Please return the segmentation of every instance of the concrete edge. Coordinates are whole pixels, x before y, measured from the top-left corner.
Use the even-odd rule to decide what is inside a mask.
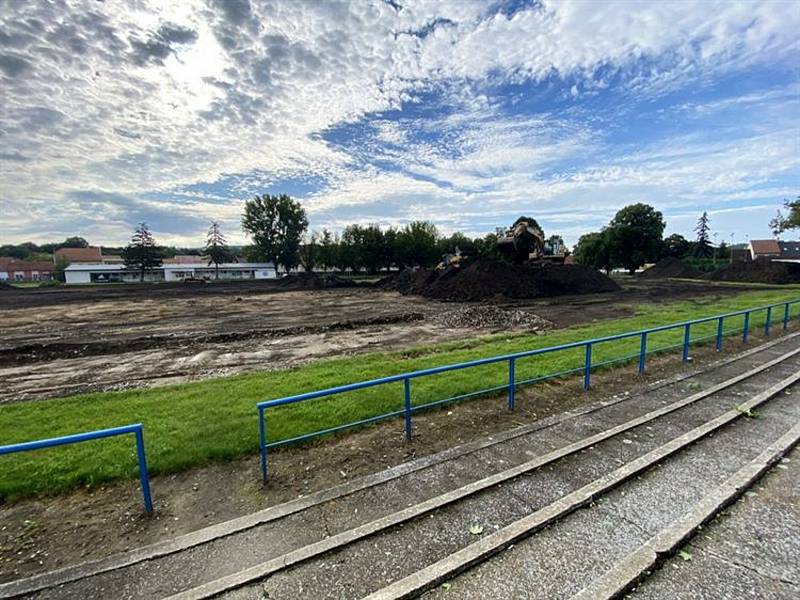
[[[733,409],[647,453],[539,510],[419,571],[367,596],[362,600],[404,600],[417,597],[426,591],[500,552],[512,544],[535,533],[553,522],[566,516],[665,459],[742,416],[742,412],[764,403],[786,388],[800,381],[800,372],[781,381],[740,406],[742,410]],[[209,597],[205,596],[175,596],[182,599]]]
[[[757,481],[800,442],[800,423],[797,423],[785,434],[768,447],[755,459],[734,474],[699,502],[677,522],[651,539],[644,545],[624,558],[618,565],[573,596],[569,600],[610,600],[620,597],[658,568],[696,534],[699,528],[713,519],[723,510],[735,502]]]
[[[712,361],[708,365],[650,384],[635,394],[611,400],[599,400],[574,410],[550,416],[530,424],[495,434],[489,438],[470,442],[426,456],[326,489],[246,515],[206,527],[174,538],[103,558],[0,584],[0,598],[13,597],[38,591],[172,554],[253,528],[307,509],[457,458],[551,427],[571,419],[589,414],[620,403],[630,401],[656,390],[676,384],[762,352],[800,336],[800,331],[779,336],[775,339],[723,359]],[[775,363],[769,360],[765,365]]]

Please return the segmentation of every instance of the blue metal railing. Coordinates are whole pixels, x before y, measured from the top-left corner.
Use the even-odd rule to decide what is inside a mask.
[[[133,424],[125,426],[82,433],[53,438],[0,446],[0,455],[29,451],[99,439],[120,435],[135,434],[140,479],[145,508],[147,513],[153,513],[153,508],[145,452],[142,424]]]
[[[790,307],[800,302],[798,299],[779,303],[641,330],[515,353],[490,357],[409,372],[281,398],[258,403],[261,464],[262,477],[265,483],[268,475],[267,454],[268,449],[293,443],[398,416],[404,416],[406,439],[412,439],[412,413],[420,410],[470,397],[507,390],[509,410],[515,410],[515,391],[518,386],[579,372],[583,373],[583,387],[588,390],[591,385],[591,371],[603,365],[632,360],[638,358],[638,373],[644,373],[647,355],[681,346],[683,361],[689,361],[689,345],[714,338],[716,350],[722,351],[725,321],[735,317],[743,316],[742,338],[745,343],[749,341],[751,314],[766,310],[766,318],[764,328],[765,335],[769,335],[773,322],[773,308],[783,307],[782,321],[783,329],[787,329],[790,319]],[[404,408],[352,422],[273,442],[267,443],[265,415],[267,409],[397,382],[404,382]],[[502,385],[423,404],[411,405],[411,379],[502,362],[508,362],[508,383]],[[516,381],[516,363],[519,359],[584,347],[583,366],[522,381]],[[593,348],[599,344],[636,337],[640,338],[639,352],[622,358],[596,363],[592,362]],[[683,328],[683,343],[668,347],[648,349],[648,335]],[[691,340],[691,331],[693,326],[717,321],[716,334]]]

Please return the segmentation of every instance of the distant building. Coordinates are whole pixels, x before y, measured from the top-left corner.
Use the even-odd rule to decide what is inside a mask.
[[[68,266],[65,270],[66,284],[115,283],[138,282],[141,274],[136,270],[123,265],[96,263],[75,263]],[[207,262],[198,263],[167,263],[146,273],[145,278],[146,282],[181,281],[188,278],[213,280],[216,275],[214,264],[209,266]],[[219,280],[275,279],[278,275],[272,262],[267,263],[224,263],[219,265]]]
[[[778,242],[781,252],[781,259],[800,259],[800,241],[780,241]]]
[[[51,281],[54,277],[55,268],[54,264],[48,261],[34,261],[18,260],[10,258],[4,258],[0,257],[0,281],[32,282],[43,281]]]
[[[773,239],[767,240],[751,240],[748,247],[751,259],[755,260],[759,258],[782,259],[800,259],[800,241],[781,241]]]
[[[81,263],[103,263],[103,258],[101,248],[91,246],[84,248],[63,248],[59,249],[54,252],[54,262],[61,258],[66,259],[70,264]]]
[[[163,259],[163,264],[195,264],[204,262],[203,256],[199,255],[192,254],[190,255],[176,255],[172,258],[167,258]]]

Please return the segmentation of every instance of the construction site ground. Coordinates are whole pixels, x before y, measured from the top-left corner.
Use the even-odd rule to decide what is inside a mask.
[[[321,358],[385,350],[397,350],[438,342],[464,339],[510,329],[496,324],[456,326],[441,317],[466,305],[439,302],[366,286],[317,290],[294,290],[280,287],[274,282],[235,282],[206,284],[176,284],[12,290],[0,291],[0,310],[3,316],[3,335],[0,341],[0,403],[89,392],[162,385],[260,370],[283,369]],[[622,291],[517,301],[492,300],[491,309],[500,306],[539,315],[557,328],[632,315],[636,305],[695,299],[711,300],[752,288],[733,284],[621,278]]]

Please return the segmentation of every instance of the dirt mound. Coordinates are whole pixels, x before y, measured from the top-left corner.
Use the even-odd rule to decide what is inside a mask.
[[[406,271],[380,281],[377,285],[385,289],[393,289],[405,294],[416,294],[430,298],[448,301],[479,301],[498,296],[514,299],[524,299],[563,295],[618,291],[619,287],[613,280],[598,271],[579,265],[548,264],[540,265],[515,265],[501,261],[477,260],[459,268],[451,267],[441,270]]]
[[[768,259],[758,259],[750,262],[738,261],[732,262],[725,266],[710,273],[706,277],[711,280],[718,281],[749,282],[773,284],[785,284],[800,283],[800,263],[775,262]]]
[[[425,319],[448,328],[488,328],[496,330],[504,330],[511,329],[516,330],[539,331],[554,327],[553,323],[535,314],[521,310],[510,310],[490,305],[480,305],[455,308],[451,310],[445,310]]]
[[[643,278],[698,278],[703,276],[702,272],[687,265],[677,258],[671,257],[666,257],[658,262],[653,266],[642,272],[639,276]]]
[[[350,279],[340,277],[330,274],[304,273],[297,273],[282,278],[276,281],[276,286],[283,289],[300,291],[307,290],[327,289],[356,287],[358,284]]]

